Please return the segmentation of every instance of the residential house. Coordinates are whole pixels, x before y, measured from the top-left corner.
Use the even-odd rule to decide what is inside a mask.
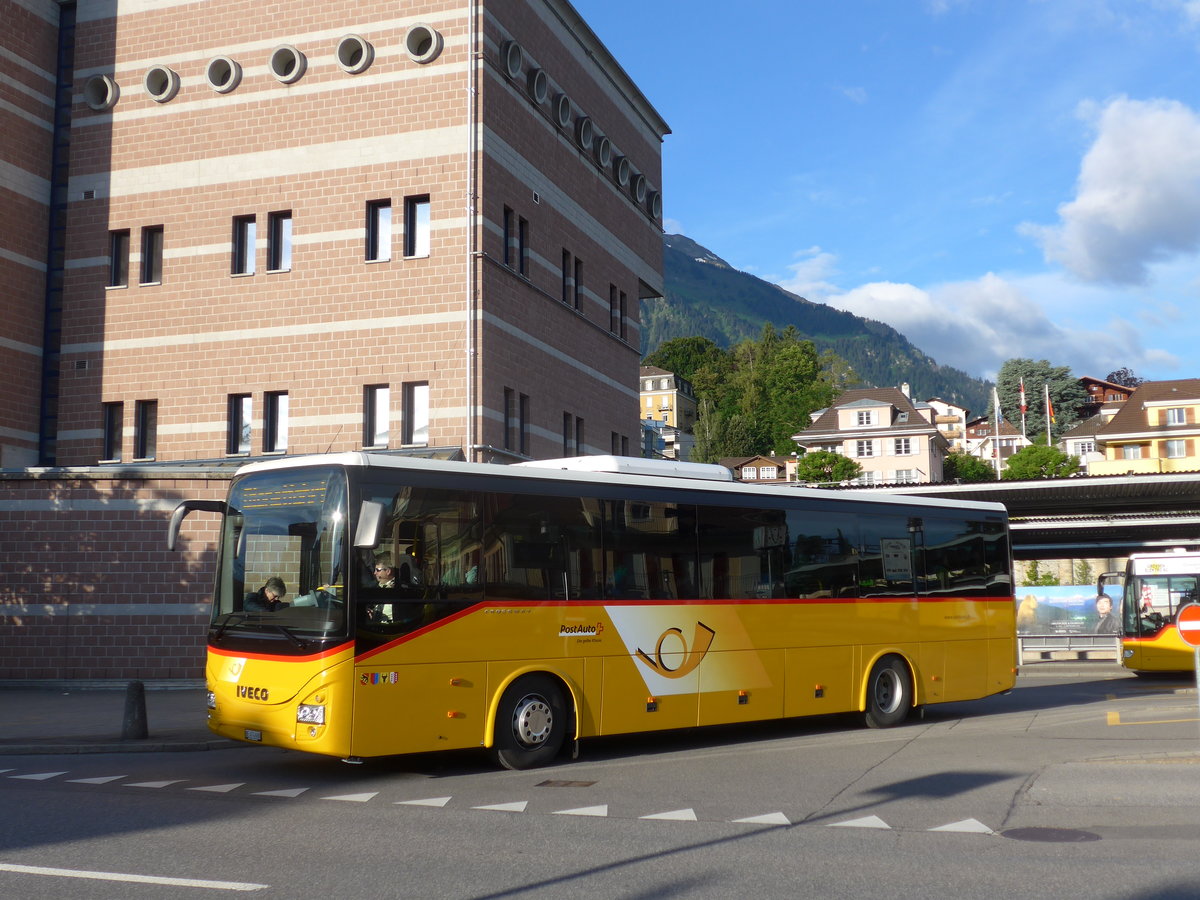
[[[1142,383],[1119,407],[1109,420],[1096,430],[1095,438],[1104,455],[1104,459],[1089,463],[1088,475],[1106,475],[1200,470],[1200,378]]]
[[[718,463],[733,472],[735,480],[748,483],[778,483],[788,481],[788,468],[784,460],[776,457],[772,454],[746,457],[722,458]]]
[[[657,421],[690,434],[693,430],[697,417],[697,402],[691,382],[674,373],[654,366],[641,366],[639,371],[641,419]]]
[[[964,450],[966,445],[966,424],[969,419],[969,409],[934,396],[925,401],[933,410],[933,422],[949,443],[951,451]]]
[[[935,411],[929,404],[912,402],[906,384],[899,388],[854,389],[843,392],[829,408],[815,412],[811,426],[791,437],[807,452],[822,450],[841,454],[854,459],[863,468],[858,483],[865,484],[940,482],[943,476],[943,461],[950,443],[934,423]]]
[[[990,417],[979,417],[967,423],[964,450],[971,455],[993,462],[998,458],[1002,470],[1006,465],[1009,458],[1032,442],[1011,423],[1006,420],[1001,421],[998,430]]]
[[[1097,415],[1105,404],[1120,403],[1128,399],[1136,389],[1122,385],[1087,376],[1078,379],[1079,383],[1087,392],[1088,400],[1077,410],[1081,419],[1087,419]]]

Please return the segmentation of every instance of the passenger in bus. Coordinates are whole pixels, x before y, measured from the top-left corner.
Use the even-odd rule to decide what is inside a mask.
[[[1106,593],[1100,593],[1095,600],[1095,608],[1099,618],[1094,630],[1094,634],[1118,634],[1121,630],[1120,621],[1112,614],[1113,600]]]
[[[384,551],[375,558],[373,571],[377,586],[381,588],[391,588],[412,586],[420,583],[419,571],[416,559],[410,554],[401,554],[399,565],[395,562],[391,551]]]
[[[244,599],[243,607],[245,611],[264,612],[272,612],[290,606],[281,599],[287,594],[286,584],[279,577],[270,577],[258,591],[248,593]]]

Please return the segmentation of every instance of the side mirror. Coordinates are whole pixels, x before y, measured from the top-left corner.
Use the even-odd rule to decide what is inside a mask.
[[[359,517],[354,539],[354,548],[367,549],[376,547],[380,541],[386,516],[384,504],[376,501],[363,501],[360,508]]]
[[[172,515],[168,526],[167,541],[167,548],[173,552],[176,548],[178,536],[183,520],[193,511],[204,511],[225,514],[229,511],[225,500],[186,500],[179,503]]]

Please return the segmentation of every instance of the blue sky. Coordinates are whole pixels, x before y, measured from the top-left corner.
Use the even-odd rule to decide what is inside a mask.
[[[577,8],[673,129],[664,144],[664,211],[666,230],[686,234],[739,268],[805,296],[892,325],[935,360],[990,379],[1009,357],[1040,359],[1100,378],[1123,366],[1152,381],[1200,375],[1200,0],[743,0],[574,0]]]

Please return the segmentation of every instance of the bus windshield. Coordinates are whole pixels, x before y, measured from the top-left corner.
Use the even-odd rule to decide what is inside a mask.
[[[1125,631],[1126,635],[1143,636],[1154,635],[1166,625],[1171,624],[1179,607],[1197,601],[1197,574],[1171,574],[1129,575],[1125,581],[1123,610]]]
[[[209,638],[212,645],[233,651],[245,650],[288,655],[306,655],[347,638],[344,574],[346,554],[346,477],[338,468],[291,470],[283,469],[240,480],[232,487],[220,544],[219,576],[214,598]]]

